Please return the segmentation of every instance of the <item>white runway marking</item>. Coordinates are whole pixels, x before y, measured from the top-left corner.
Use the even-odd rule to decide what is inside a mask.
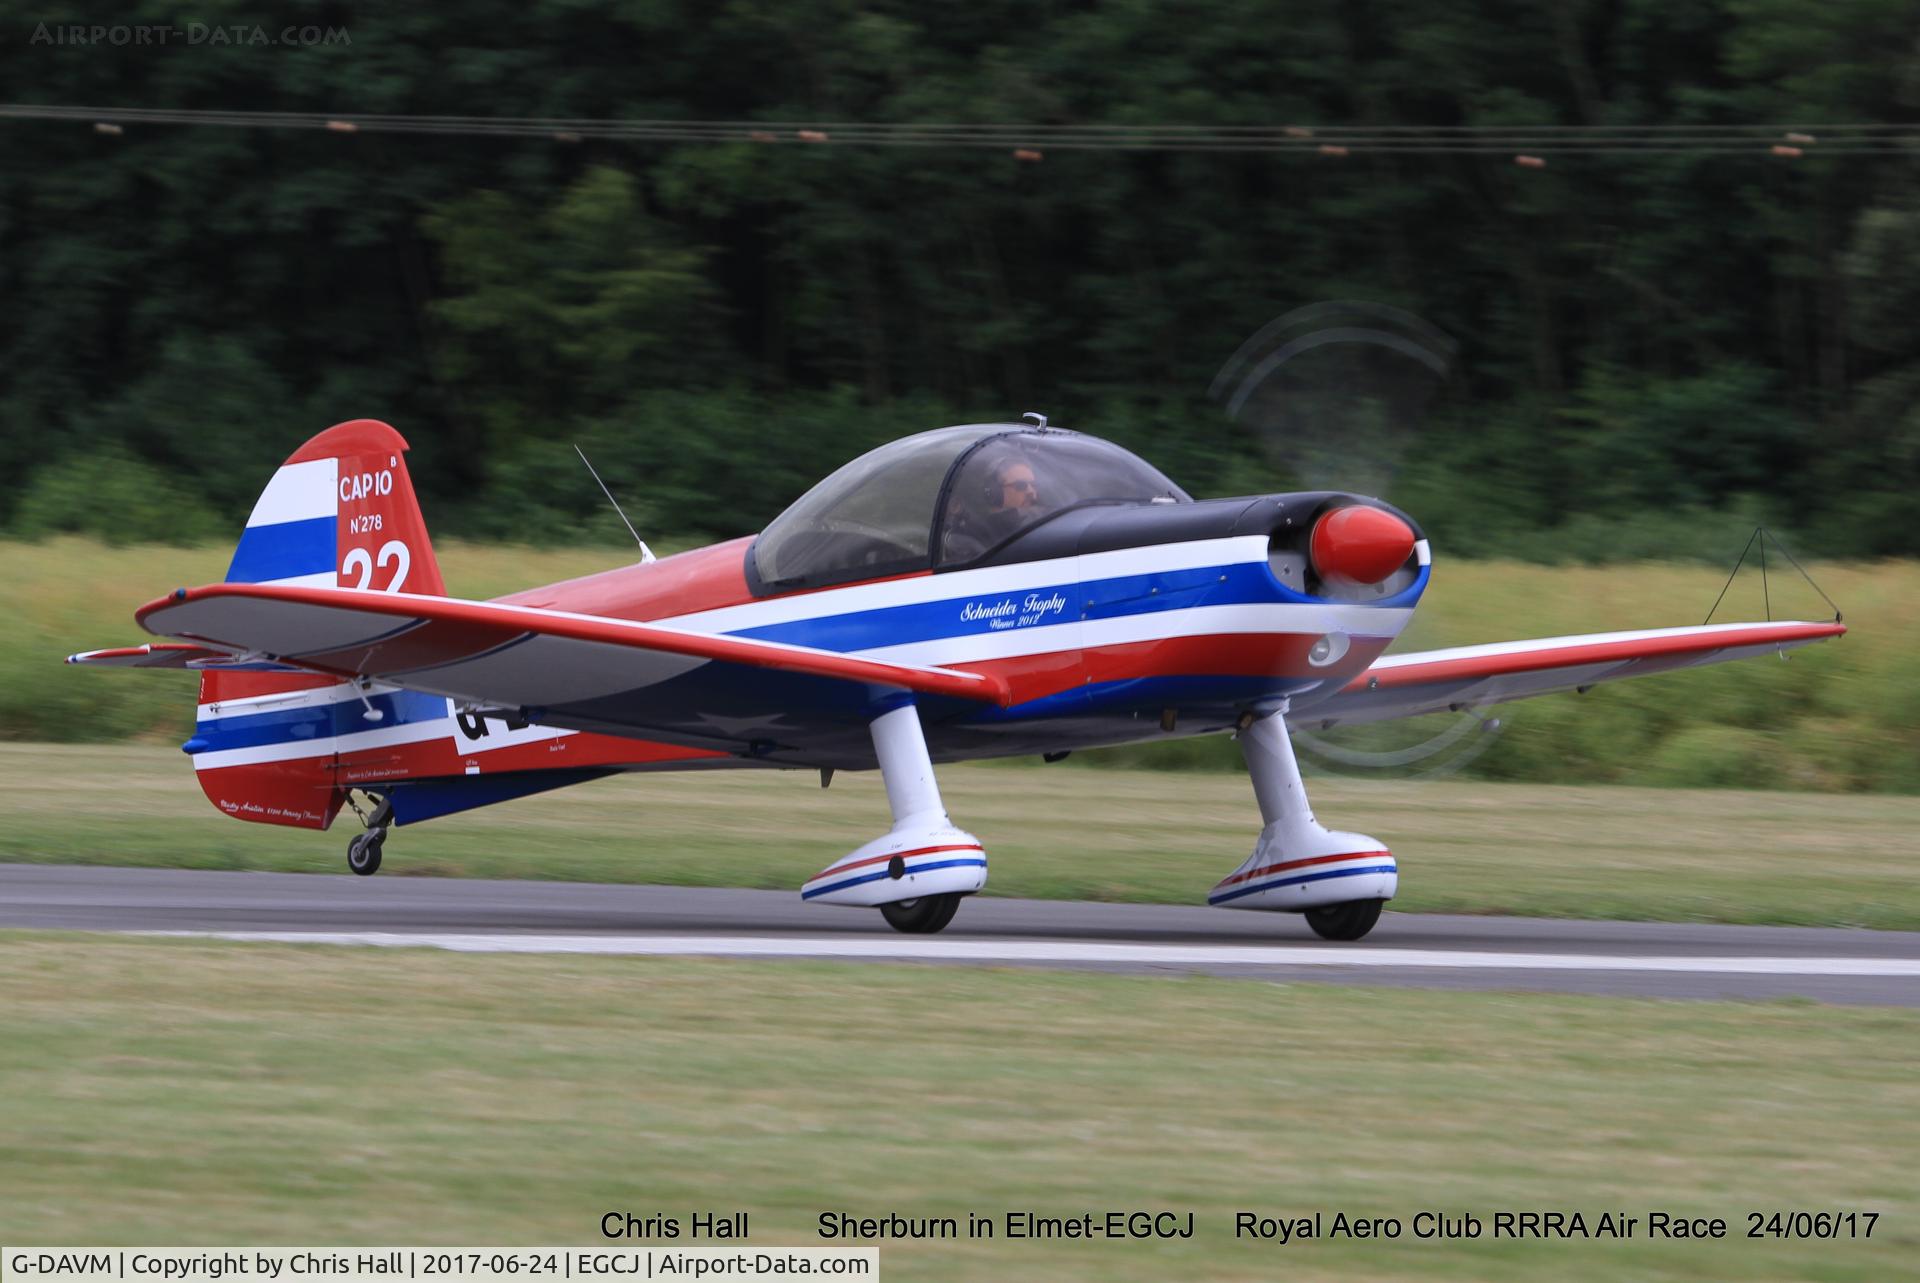
[[[1650,956],[1399,949],[1361,945],[1285,947],[1230,945],[1154,945],[1056,940],[919,939],[910,937],[806,936],[777,937],[672,935],[645,936],[348,932],[158,931],[135,934],[280,943],[434,948],[471,952],[897,960],[987,963],[1069,963],[1184,966],[1239,965],[1271,967],[1646,972],[1761,975],[1920,978],[1920,958],[1654,955]]]

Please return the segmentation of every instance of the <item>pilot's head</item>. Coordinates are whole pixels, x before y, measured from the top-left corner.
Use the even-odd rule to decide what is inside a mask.
[[[1009,457],[998,462],[994,470],[989,498],[991,508],[996,511],[1022,510],[1034,507],[1039,499],[1034,469],[1027,460],[1017,457]]]

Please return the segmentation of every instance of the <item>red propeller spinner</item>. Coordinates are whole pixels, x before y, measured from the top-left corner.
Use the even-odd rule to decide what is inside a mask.
[[[1415,535],[1406,522],[1390,512],[1368,506],[1347,506],[1331,510],[1316,521],[1310,537],[1310,551],[1313,565],[1320,578],[1366,584],[1380,583],[1399,569],[1413,552]]]

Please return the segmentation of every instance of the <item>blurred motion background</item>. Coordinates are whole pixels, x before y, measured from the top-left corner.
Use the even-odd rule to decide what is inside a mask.
[[[764,123],[768,142],[468,136],[0,119],[0,606],[14,622],[0,660],[0,737],[34,740],[176,736],[192,715],[183,684],[58,671],[64,652],[135,640],[131,606],[178,583],[215,579],[258,488],[291,448],[329,423],[369,415],[399,426],[436,536],[455,592],[484,594],[616,563],[631,545],[570,446],[583,445],[655,548],[755,532],[816,479],[859,452],[907,432],[1035,410],[1136,449],[1197,495],[1375,483],[1427,527],[1439,571],[1409,645],[1698,622],[1755,523],[1774,529],[1848,612],[1854,635],[1785,664],[1749,664],[1526,707],[1467,771],[1489,778],[1920,790],[1920,573],[1911,562],[1920,466],[1920,179],[1911,130],[1886,146],[1821,148],[1823,126],[1920,124],[1920,8],[1893,0],[1622,0],[1450,7],[1389,0],[1086,6],[985,0],[962,7],[785,0],[278,7],[208,0],[189,14],[142,2],[105,21],[230,31],[145,44],[74,35],[58,14],[17,10],[1,21],[10,102],[36,105]],[[1445,336],[1448,368],[1380,467],[1356,457],[1353,478],[1317,474],[1327,449],[1289,450],[1214,387],[1225,363],[1274,319],[1329,300],[1413,317]],[[1599,149],[1528,164],[1503,151],[1103,149],[862,144],[832,137],[831,123],[1341,127],[1777,127],[1794,147]],[[1233,746],[1209,740],[1126,755],[1162,765],[1234,765]],[[1821,617],[1826,607],[1775,565],[1771,613]],[[1717,618],[1759,617],[1760,589],[1742,581]],[[1334,391],[1362,404],[1375,392],[1362,362]]]

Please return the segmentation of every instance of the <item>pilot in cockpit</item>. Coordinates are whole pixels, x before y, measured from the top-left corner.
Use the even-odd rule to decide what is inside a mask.
[[[1034,469],[1025,458],[1013,457],[1003,461],[995,468],[993,486],[998,492],[989,511],[1007,521],[1009,533],[1038,515],[1039,497]]]
[[[949,519],[943,541],[942,562],[966,561],[985,553],[1046,513],[1038,477],[1030,459],[1020,452],[1008,451],[986,459],[978,492],[969,494],[963,486],[949,504]]]

